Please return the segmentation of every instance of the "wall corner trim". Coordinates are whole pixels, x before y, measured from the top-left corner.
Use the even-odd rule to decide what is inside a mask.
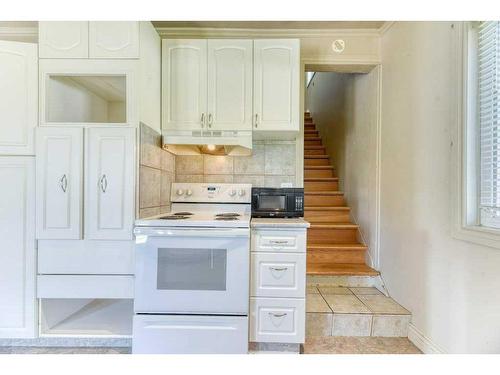
[[[418,348],[425,354],[446,354],[446,352],[433,342],[414,326],[411,322],[408,329],[408,339]]]

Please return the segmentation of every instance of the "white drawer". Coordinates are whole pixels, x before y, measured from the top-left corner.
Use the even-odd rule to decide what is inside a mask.
[[[290,253],[251,253],[251,296],[272,297],[288,297],[305,298],[306,270],[306,254]]]
[[[37,298],[91,298],[96,299],[100,298],[113,299],[127,299],[134,298],[134,276],[105,275],[39,275],[37,278]]]
[[[300,252],[305,253],[306,249],[306,229],[302,230],[253,230],[252,233],[251,245],[254,252]]]
[[[305,338],[305,299],[266,298],[250,298],[250,342],[268,342],[291,343],[303,343]]]

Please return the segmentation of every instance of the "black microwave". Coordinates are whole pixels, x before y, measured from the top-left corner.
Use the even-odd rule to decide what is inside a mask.
[[[304,188],[262,188],[256,187],[252,189],[252,217],[268,218],[279,217],[304,217]]]

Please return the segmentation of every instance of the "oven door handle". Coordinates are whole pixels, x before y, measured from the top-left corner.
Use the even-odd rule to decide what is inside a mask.
[[[141,236],[162,237],[208,237],[212,238],[235,237],[249,237],[251,231],[247,228],[212,228],[214,229],[198,228],[174,229],[154,227],[136,227],[133,232],[137,237]]]

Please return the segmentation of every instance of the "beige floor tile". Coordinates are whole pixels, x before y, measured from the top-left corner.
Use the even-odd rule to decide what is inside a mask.
[[[372,314],[333,314],[332,336],[371,336]]]
[[[307,337],[304,346],[304,354],[421,354],[420,350],[406,338],[394,337],[331,337]]]
[[[370,313],[370,311],[356,296],[352,295],[339,295],[327,294],[323,296],[334,313],[345,313],[350,314],[363,313]]]
[[[381,295],[358,295],[358,298],[368,307],[370,311],[376,314],[409,314],[411,313],[392,299],[392,298]]]
[[[352,288],[348,288],[356,295],[383,295],[383,293],[376,288],[372,287],[350,287]]]
[[[329,313],[306,313],[306,337],[319,336],[330,336],[332,332],[332,320],[333,314]]]
[[[307,313],[311,312],[318,313],[330,313],[332,312],[328,305],[321,295],[319,294],[309,294],[307,295],[306,296],[306,311]]]
[[[318,288],[314,285],[308,285],[306,291],[309,294],[319,294],[319,292]]]
[[[350,289],[345,287],[329,286],[319,286],[318,289],[319,289],[321,294],[329,294],[346,295],[350,295],[353,293],[349,290]]]
[[[408,327],[410,320],[410,315],[374,315],[373,319],[372,330],[372,336],[391,337],[407,337],[408,333]]]

